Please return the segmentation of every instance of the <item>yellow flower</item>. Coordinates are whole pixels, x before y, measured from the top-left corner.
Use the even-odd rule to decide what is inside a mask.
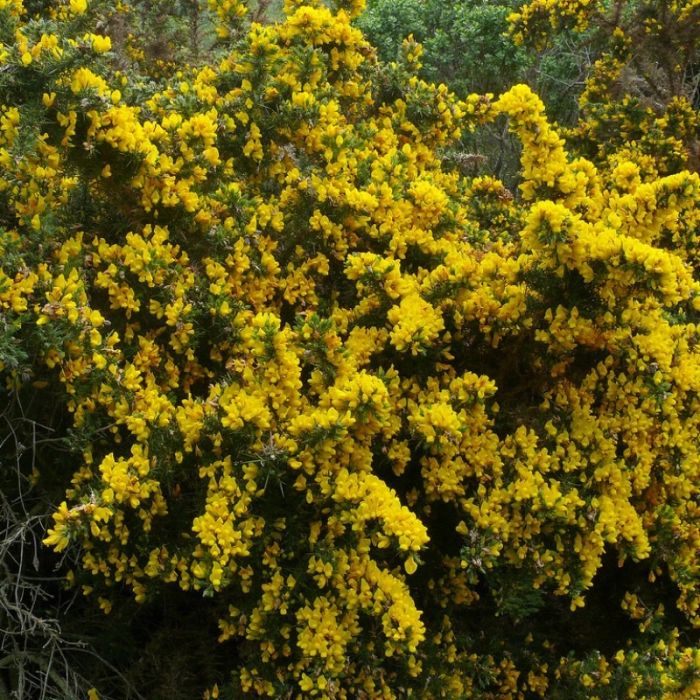
[[[78,15],[84,14],[87,10],[88,4],[87,0],[70,0],[70,9],[73,14]]]

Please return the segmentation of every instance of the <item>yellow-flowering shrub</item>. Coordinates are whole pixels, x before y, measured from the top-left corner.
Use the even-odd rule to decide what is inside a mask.
[[[132,603],[152,607],[174,591],[214,614],[218,628],[196,630],[211,646],[226,645],[228,665],[202,680],[209,697],[350,698],[692,697],[700,682],[699,547],[700,282],[696,279],[700,178],[686,171],[650,179],[622,155],[603,165],[570,156],[535,94],[519,85],[499,97],[458,98],[407,74],[407,66],[379,64],[352,20],[362,3],[289,3],[279,25],[253,25],[215,62],[161,83],[114,75],[107,38],[95,33],[101,7],[75,2],[32,15],[18,2],[0,3],[3,56],[0,68],[1,366],[6,396],[37,396],[36,420],[47,415],[41,397],[65,407],[54,426],[68,435],[71,453],[31,472],[37,488],[60,493],[44,543],[76,561],[67,579],[114,616]],[[440,155],[464,133],[502,116],[522,143],[522,184],[515,194],[491,177],[466,178]],[[210,2],[222,25],[240,34],[241,4]],[[618,636],[591,632],[610,615],[630,618]]]
[[[700,4],[695,0],[646,0],[642,2],[591,0],[528,0],[509,16],[510,32],[516,43],[542,50],[563,32],[573,32],[586,50],[589,58],[584,70],[585,84],[579,99],[578,122],[566,132],[570,142],[579,152],[596,161],[619,161],[638,164],[646,181],[687,168],[697,171],[700,167],[697,66],[700,58]]]

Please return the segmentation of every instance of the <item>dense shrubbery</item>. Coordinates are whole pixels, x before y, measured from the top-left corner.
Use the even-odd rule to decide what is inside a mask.
[[[469,0],[446,4],[442,0],[372,0],[358,22],[384,61],[395,60],[403,40],[410,35],[425,47],[419,74],[430,81],[443,82],[461,96],[474,92],[502,93],[516,82],[526,82],[545,102],[550,120],[559,124],[572,152],[597,162],[617,154],[636,160],[645,155],[643,167],[651,167],[649,174],[669,174],[685,167],[697,170],[700,164],[700,146],[697,110],[700,105],[700,48],[698,27],[700,9],[696,3],[628,0],[559,2],[550,0],[483,2]],[[495,128],[462,139],[467,150],[477,155],[481,170],[510,182],[515,163],[513,142]]]
[[[700,163],[700,150],[698,109],[700,105],[700,4],[693,0],[662,2],[658,0],[604,2],[584,0],[568,2],[550,2],[546,0],[532,0],[511,16],[511,33],[517,43],[541,49],[552,43],[564,31],[584,32],[586,37],[583,47],[590,49],[592,61],[579,102],[580,120],[566,135],[579,153],[598,161],[616,156],[634,159],[651,176],[669,174],[685,167],[697,170]]]
[[[688,144],[680,137],[669,160],[667,133],[652,128],[615,150],[597,149],[590,160],[570,155],[531,89],[517,84],[497,98],[474,94],[462,98],[415,76],[421,47],[407,40],[395,62],[382,64],[353,22],[363,3],[287,3],[281,24],[244,26],[243,7],[233,0],[210,1],[220,43],[186,53],[195,68],[164,59],[152,71],[123,31],[118,48],[100,28],[129,26],[127,4],[0,1],[0,251],[0,365],[3,381],[2,493],[13,532],[29,533],[44,522],[46,550],[27,563],[32,536],[15,537],[3,550],[3,565],[20,586],[56,566],[68,589],[86,597],[65,614],[55,581],[42,586],[66,621],[112,668],[93,663],[70,669],[75,637],[32,629],[36,649],[48,634],[68,670],[50,675],[42,658],[3,648],[8,681],[54,693],[124,698],[129,684],[148,697],[470,698],[695,697],[700,687],[698,558],[700,389],[698,245],[700,177],[684,169]],[[462,137],[504,118],[523,147],[517,192],[490,176],[466,177],[460,152]],[[112,623],[100,629],[89,611],[100,608]]]
[[[380,59],[387,62],[400,58],[402,40],[410,35],[424,47],[421,75],[429,81],[447,83],[453,91],[461,95],[472,93],[501,92],[524,78],[531,63],[530,53],[514,44],[505,34],[508,28],[508,16],[518,5],[517,1],[484,3],[475,0],[447,3],[436,0],[373,0],[356,22],[378,51]]]

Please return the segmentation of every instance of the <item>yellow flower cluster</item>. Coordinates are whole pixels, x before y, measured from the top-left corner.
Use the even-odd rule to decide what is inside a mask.
[[[510,23],[514,41],[519,45],[527,41],[544,48],[552,31],[567,28],[583,31],[588,27],[591,15],[599,12],[602,4],[599,0],[531,0],[522,4],[518,11],[510,14],[508,18]]]
[[[585,32],[592,44],[599,47],[586,77],[584,90],[579,99],[580,114],[576,124],[565,132],[570,144],[580,152],[600,162],[621,157],[640,165],[647,179],[674,173],[684,168],[697,169],[699,113],[693,102],[693,79],[685,67],[696,62],[699,46],[697,36],[698,5],[696,0],[661,1],[657,0],[626,6],[594,0],[530,0],[509,16],[511,37],[519,44],[526,44],[540,50],[554,43],[554,37],[564,31]]]
[[[18,72],[26,50],[45,83],[42,94],[19,93],[0,109],[0,254],[0,369],[9,391],[40,378],[64,399],[79,447],[44,543],[79,558],[72,578],[108,612],[128,593],[146,605],[170,586],[216,599],[220,641],[235,643],[240,661],[221,682],[242,697],[358,698],[543,697],[558,683],[610,685],[613,675],[641,697],[640,651],[582,661],[548,640],[498,646],[487,636],[548,606],[560,611],[583,608],[611,563],[644,570],[650,588],[677,589],[677,613],[689,627],[700,625],[700,533],[697,437],[700,432],[700,283],[697,279],[700,180],[687,170],[649,178],[642,163],[621,153],[605,163],[570,157],[560,134],[547,122],[541,100],[523,85],[492,100],[474,95],[462,100],[413,76],[399,82],[350,22],[362,3],[287,3],[287,18],[278,25],[251,27],[217,64],[183,72],[168,84],[133,84],[107,69],[109,40],[93,34],[71,39],[72,22],[54,18],[56,40],[40,38],[47,21],[23,16],[20,3],[0,2],[18,31],[2,62]],[[466,178],[440,155],[465,132],[504,116],[522,144],[520,196],[492,177]],[[699,682],[700,657],[676,643],[655,657],[670,698]],[[241,2],[210,2],[222,24],[220,35],[240,31]],[[580,25],[592,2],[557,3]],[[61,49],[67,62],[58,72],[46,62]],[[30,349],[23,361],[11,353],[19,342]],[[482,620],[494,625],[479,637],[473,630]],[[87,12],[86,2],[70,2],[72,13]],[[80,42],[91,47],[89,68]]]

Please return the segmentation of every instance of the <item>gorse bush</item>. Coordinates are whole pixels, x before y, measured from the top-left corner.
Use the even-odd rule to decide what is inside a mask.
[[[233,0],[210,1],[210,16],[218,22],[221,56],[170,72],[167,62],[147,76],[111,49],[112,4],[74,0],[25,8],[20,0],[0,0],[0,251],[0,365],[5,396],[17,407],[6,423],[54,430],[64,451],[18,461],[17,468],[52,510],[45,539],[68,585],[121,625],[135,607],[148,611],[165,638],[180,623],[183,644],[212,651],[178,690],[208,697],[451,698],[695,697],[700,690],[699,574],[700,282],[697,278],[700,177],[678,168],[666,175],[628,150],[594,162],[570,155],[533,91],[519,84],[496,98],[472,94],[463,99],[415,76],[421,47],[407,40],[397,61],[384,65],[353,23],[363,3],[286,3],[283,22],[245,25],[245,8]],[[457,150],[461,137],[503,118],[522,145],[519,189],[513,193],[492,176],[466,177]],[[118,694],[112,679],[89,693]]]
[[[473,92],[503,93],[515,82],[525,82],[544,100],[550,119],[560,124],[571,152],[597,162],[620,153],[665,176],[685,167],[697,171],[700,164],[698,109],[700,105],[700,47],[697,28],[700,17],[698,3],[627,0],[566,2],[535,0],[525,3],[515,0],[481,2],[473,0],[446,3],[439,0],[371,0],[357,22],[384,61],[396,60],[402,41],[411,34],[425,48],[419,75],[428,80],[443,82],[460,96]],[[490,161],[484,172],[507,179],[514,169],[513,144],[498,130],[490,129],[463,139],[464,145]]]
[[[579,97],[580,121],[566,134],[572,146],[579,153],[596,161],[617,155],[644,163],[654,173],[666,175],[683,168],[700,169],[700,149],[698,111],[700,104],[700,5],[693,0],[662,2],[658,0],[638,0],[550,2],[546,0],[530,0],[509,17],[511,36],[520,45],[542,49],[554,44],[563,33],[572,32],[584,38],[579,49],[590,56],[586,79]]]

